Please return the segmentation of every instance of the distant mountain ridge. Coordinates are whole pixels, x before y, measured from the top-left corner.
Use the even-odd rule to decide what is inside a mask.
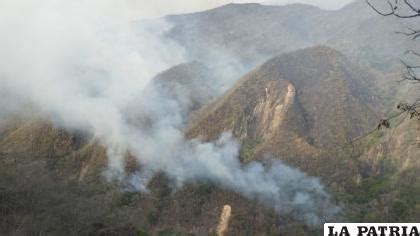
[[[406,29],[409,23],[381,17],[374,13],[364,1],[356,1],[339,10],[329,11],[305,4],[295,4],[283,6],[269,6],[257,4],[230,4],[202,12],[180,15],[173,15],[165,18],[175,26],[166,36],[177,42],[185,48],[189,59],[207,62],[221,61],[226,62],[236,61],[247,68],[251,68],[272,57],[301,48],[325,44],[338,50],[357,61],[366,62],[378,69],[384,69],[391,65],[396,63],[405,50],[413,46],[413,41],[394,33]]]

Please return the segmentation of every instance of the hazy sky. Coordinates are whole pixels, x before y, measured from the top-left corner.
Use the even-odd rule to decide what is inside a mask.
[[[145,0],[126,0],[131,8],[135,12],[134,15],[146,17],[154,17],[163,15],[172,14],[191,12],[201,11],[216,7],[222,5],[230,3],[247,3],[251,2],[258,3],[280,4],[297,3],[303,3],[315,5],[325,9],[337,9],[353,1],[351,0],[253,0],[255,1],[249,0],[153,0],[151,1],[147,0],[147,4],[145,4]]]

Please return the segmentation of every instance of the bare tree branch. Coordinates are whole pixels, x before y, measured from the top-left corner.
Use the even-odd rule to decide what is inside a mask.
[[[389,12],[385,12],[381,11],[374,6],[369,0],[365,0],[366,2],[374,11],[383,16],[389,16],[393,15],[399,18],[412,18],[419,17],[420,15],[420,11],[413,6],[409,1],[405,0],[404,1],[404,3],[415,13],[411,14],[406,14],[408,15],[401,14],[397,11],[400,9],[399,2],[399,0],[395,0],[395,3],[391,3],[391,1],[389,0],[387,2],[389,6]]]
[[[401,62],[405,67],[407,72],[403,73],[403,79],[398,82],[401,82],[405,80],[406,80],[417,83],[420,82],[420,77],[418,77],[416,71],[415,73],[414,69],[420,69],[420,66],[413,66],[408,64],[403,60],[401,60]]]
[[[419,9],[415,7],[414,8],[414,4],[413,6],[412,3],[408,0],[404,0],[404,3],[408,6],[409,6],[410,9],[418,14],[419,12],[420,14],[420,9]]]
[[[410,32],[395,32],[398,34],[402,34],[406,36],[411,36],[413,40],[416,40],[420,35],[420,30],[415,30],[411,28],[408,28]]]
[[[394,16],[398,18],[411,18],[420,17],[420,9],[415,6],[411,0],[394,0],[394,4],[389,0],[386,1],[389,6],[389,10],[386,12],[380,10],[372,4],[369,0],[365,0],[368,5],[378,14],[384,16]],[[397,106],[398,113],[387,118],[381,119],[377,127],[366,134],[353,139],[352,143],[353,142],[368,136],[380,129],[385,128],[391,128],[391,120],[395,119],[405,114],[403,121],[408,117],[411,119],[415,119],[420,123],[420,97],[415,102],[411,104],[407,103],[399,103]],[[406,80],[411,82],[418,83],[420,82],[420,76],[417,75],[417,69],[420,70],[420,66],[416,66],[408,64],[403,60],[400,61],[404,66],[406,70],[403,74],[403,79],[398,82],[401,82]],[[420,30],[408,28],[409,32],[397,32],[395,33],[406,35],[404,36],[412,37],[413,41],[420,37]],[[413,50],[407,50],[404,54],[411,54],[415,56],[420,57],[420,53]],[[401,14],[400,12],[401,7],[403,10],[406,8],[410,10],[411,14]],[[417,144],[420,146],[420,143]]]

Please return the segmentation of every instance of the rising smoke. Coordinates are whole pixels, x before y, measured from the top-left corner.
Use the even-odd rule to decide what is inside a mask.
[[[90,134],[107,148],[108,167],[104,174],[109,180],[127,181],[132,189],[147,192],[148,181],[157,173],[164,173],[176,190],[185,184],[199,182],[209,182],[225,189],[237,192],[248,198],[273,207],[279,212],[287,213],[312,225],[321,223],[324,218],[333,216],[337,211],[318,179],[310,177],[278,161],[271,160],[266,163],[253,162],[243,166],[239,160],[239,145],[230,134],[224,134],[215,143],[203,143],[198,140],[185,140],[182,130],[185,120],[189,97],[175,98],[164,93],[152,78],[160,72],[184,61],[185,50],[173,43],[161,37],[171,26],[160,20],[144,22],[147,27],[140,27],[124,16],[131,15],[131,9],[118,1],[104,0],[85,1],[81,0],[70,1],[52,0],[39,1],[3,0],[0,4],[0,54],[3,60],[0,66],[1,97],[6,101],[18,101],[13,103],[0,102],[3,117],[7,112],[19,110],[21,104],[30,104],[42,113],[47,115],[55,124],[68,129],[80,129]],[[126,173],[124,158],[128,153],[134,156],[142,168],[137,173]]]

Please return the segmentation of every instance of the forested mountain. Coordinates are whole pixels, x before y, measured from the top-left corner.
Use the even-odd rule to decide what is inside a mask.
[[[417,92],[393,84],[399,72],[398,58],[408,49],[414,46],[413,42],[395,33],[412,23],[380,18],[359,0],[339,10],[329,11],[302,4],[275,6],[255,4],[230,4],[206,11],[164,17],[173,27],[163,36],[184,50],[187,61],[160,72],[139,92],[146,95],[130,104],[130,109],[122,110],[124,124],[129,124],[123,133],[133,141],[124,153],[123,179],[109,181],[106,176],[111,148],[96,134],[87,129],[64,126],[50,115],[28,104],[25,111],[13,114],[0,122],[0,235],[222,235],[220,227],[229,235],[322,235],[322,220],[342,221],[415,222],[420,221],[420,161],[420,150],[415,144],[417,122],[396,120],[392,130],[376,130],[379,120],[395,106],[401,95],[412,98]],[[290,178],[275,195],[289,205],[281,209],[268,197],[259,195],[265,185],[255,193],[251,188],[256,188],[251,174],[270,182],[283,175]],[[153,151],[156,157],[167,155],[182,164],[162,163],[146,156]],[[182,170],[194,170],[193,181],[176,182],[186,175]],[[323,204],[311,209],[311,196],[318,196]],[[140,189],[133,183],[142,181],[148,176],[147,189]],[[157,169],[150,168],[151,176],[138,175],[148,164]],[[223,182],[249,182],[249,189]],[[230,133],[233,140],[229,146],[222,139]],[[310,202],[307,214],[301,217],[306,202]],[[217,150],[219,155],[199,156]],[[229,222],[223,225],[222,210]],[[276,165],[284,172],[276,176]],[[146,157],[142,163],[136,155]],[[199,159],[198,164],[185,161]],[[113,117],[100,117],[105,121]],[[183,154],[192,159],[182,159]],[[153,149],[155,143],[160,150]]]

